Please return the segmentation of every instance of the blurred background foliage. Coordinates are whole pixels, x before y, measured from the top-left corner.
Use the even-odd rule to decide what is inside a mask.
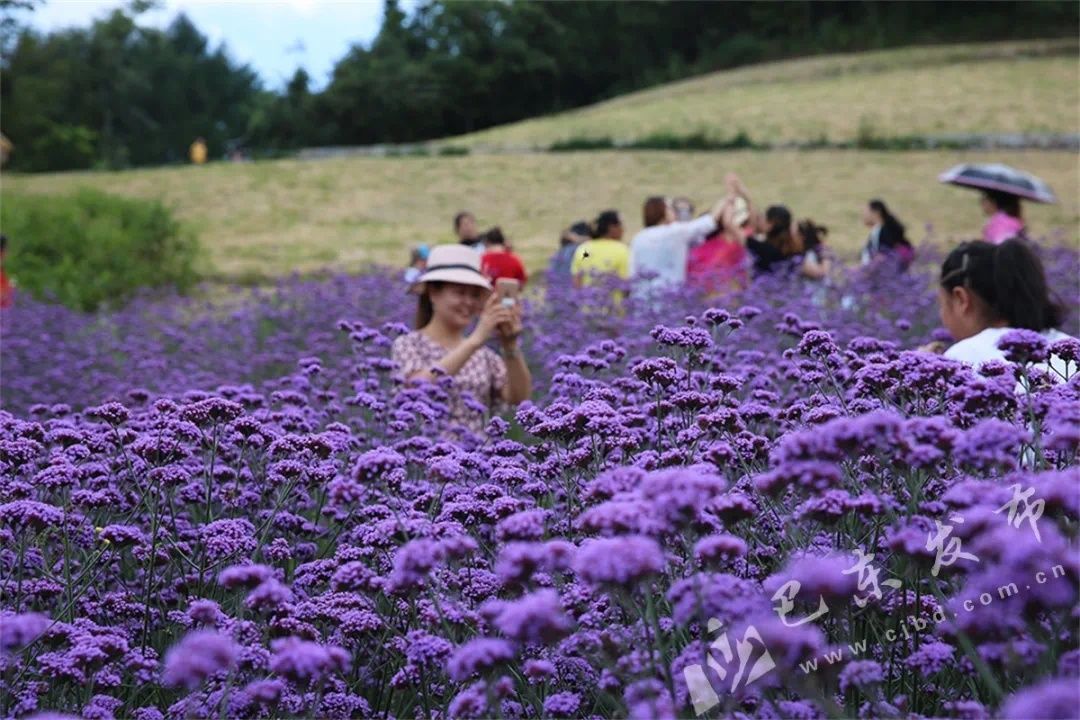
[[[124,198],[85,188],[68,195],[5,196],[0,212],[0,225],[5,233],[18,239],[8,249],[12,266],[17,267],[19,287],[39,298],[52,299],[72,308],[90,311],[104,306],[120,306],[142,288],[167,288],[185,291],[196,281],[198,246],[195,236],[174,219],[171,212],[158,201]]]
[[[266,88],[252,69],[233,60],[224,46],[212,47],[205,36],[181,13],[164,31],[139,23],[149,3],[138,0],[87,27],[43,34],[16,23],[14,9],[32,7],[35,0],[0,0],[0,104],[0,128],[17,146],[9,168],[24,171],[119,168],[182,162],[194,137],[205,137],[213,159],[241,146],[254,155],[273,156],[299,147],[410,142],[450,136],[572,108],[699,73],[782,58],[930,43],[1077,36],[1080,26],[1080,3],[1070,1],[929,3],[921,2],[629,2],[426,1],[405,14],[395,0],[385,0],[382,28],[369,47],[357,45],[338,61],[326,86],[318,89],[302,68],[281,88]]]

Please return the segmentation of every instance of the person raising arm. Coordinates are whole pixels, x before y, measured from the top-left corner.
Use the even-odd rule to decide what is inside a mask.
[[[715,230],[720,223],[726,200],[722,198],[716,202],[707,214],[687,222],[677,222],[670,199],[658,196],[647,199],[643,207],[643,229],[635,235],[630,244],[630,273],[635,276],[646,274],[651,277],[641,280],[643,289],[647,292],[682,285],[686,281],[689,246],[696,240],[702,240]]]

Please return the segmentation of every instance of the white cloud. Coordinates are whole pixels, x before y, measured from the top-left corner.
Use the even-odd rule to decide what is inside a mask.
[[[232,58],[253,66],[270,86],[281,86],[299,65],[303,65],[312,76],[315,85],[320,86],[328,76],[335,61],[344,56],[352,44],[370,42],[377,32],[382,17],[382,0],[165,0],[159,9],[142,15],[142,23],[163,29],[183,11],[215,47],[224,42]],[[44,32],[76,26],[84,27],[116,8],[126,6],[126,0],[48,0],[32,13],[23,14],[21,19]],[[408,10],[415,5],[414,0],[404,0],[403,7]],[[290,51],[299,42],[305,47],[304,52]]]

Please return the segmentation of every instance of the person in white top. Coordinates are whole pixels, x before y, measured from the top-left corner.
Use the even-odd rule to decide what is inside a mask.
[[[1014,239],[995,245],[980,241],[963,243],[952,251],[942,265],[938,298],[941,322],[957,342],[944,351],[945,357],[976,366],[991,360],[1006,360],[1006,354],[997,344],[1010,330],[1025,329],[1040,333],[1051,343],[1071,337],[1054,328],[1063,321],[1062,309],[1051,297],[1042,264],[1025,241]],[[1060,381],[1077,372],[1075,364],[1051,353],[1047,363],[1035,365]],[[927,347],[931,351],[939,348]]]
[[[676,221],[676,215],[670,199],[662,197],[650,197],[645,202],[643,208],[644,229],[635,235],[630,244],[630,270],[632,276],[648,276],[638,279],[638,286],[645,294],[683,284],[686,280],[688,250],[692,243],[703,239],[717,228],[728,199],[720,199],[707,214],[692,220],[683,222]]]

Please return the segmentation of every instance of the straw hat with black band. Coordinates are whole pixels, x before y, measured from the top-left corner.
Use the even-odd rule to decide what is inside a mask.
[[[409,287],[412,294],[423,294],[426,282],[443,282],[477,286],[492,291],[492,285],[480,268],[480,256],[475,250],[460,244],[446,244],[433,247],[428,257],[426,271]]]

